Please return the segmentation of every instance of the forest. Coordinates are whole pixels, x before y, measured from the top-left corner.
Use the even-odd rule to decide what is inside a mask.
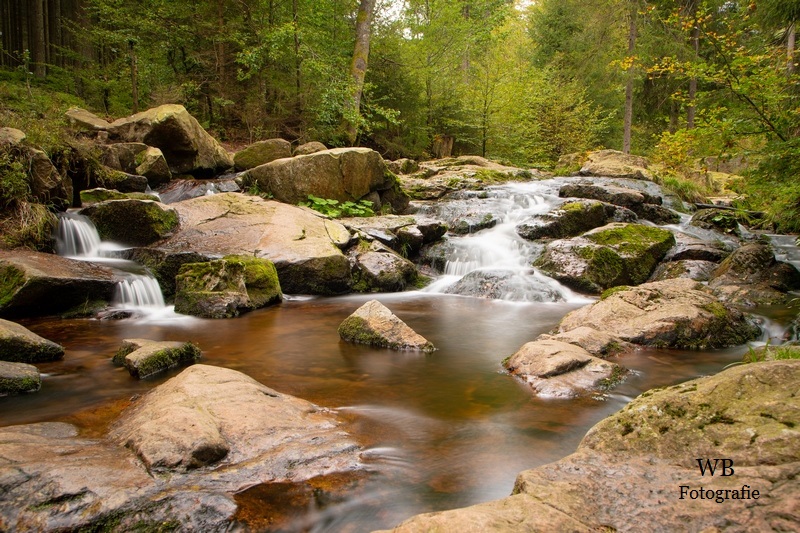
[[[742,177],[725,182],[739,197],[737,207],[770,213],[767,224],[780,231],[800,230],[798,192],[800,105],[795,38],[800,0],[721,1],[673,0],[540,0],[533,2],[499,0],[204,0],[196,2],[156,0],[3,0],[0,4],[2,39],[0,51],[0,120],[18,128],[25,117],[12,110],[15,95],[34,99],[33,90],[68,96],[101,116],[118,117],[164,103],[181,103],[218,139],[235,147],[278,136],[293,142],[320,141],[329,146],[359,145],[376,149],[387,159],[406,157],[422,160],[451,153],[480,155],[512,165],[570,172],[566,154],[606,147],[651,157],[662,179],[685,193],[710,196],[719,188],[707,171],[723,169]],[[30,116],[41,120],[43,111],[28,107]]]

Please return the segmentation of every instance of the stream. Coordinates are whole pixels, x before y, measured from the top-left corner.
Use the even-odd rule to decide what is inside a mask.
[[[236,369],[270,387],[337,410],[347,423],[345,427],[362,445],[369,474],[344,481],[325,493],[302,485],[256,486],[238,495],[239,520],[233,529],[260,531],[366,531],[391,527],[414,514],[460,507],[508,496],[518,472],[560,459],[573,452],[588,429],[645,390],[717,372],[742,357],[749,347],[704,351],[640,349],[618,360],[634,373],[606,395],[569,400],[532,397],[529,387],[502,372],[501,361],[523,344],[552,329],[565,314],[594,300],[574,293],[528,267],[538,247],[516,235],[514,225],[531,214],[543,213],[564,200],[557,198],[558,180],[493,187],[483,199],[468,193],[450,203],[422,207],[423,212],[447,219],[446,209],[485,209],[502,215],[495,227],[449,240],[453,246],[444,275],[424,290],[390,294],[319,297],[290,296],[281,304],[227,320],[209,320],[177,315],[169,308],[124,320],[68,319],[32,319],[19,321],[36,333],[66,346],[64,360],[40,365],[44,383],[40,393],[2,399],[2,426],[60,419],[78,425],[88,435],[99,435],[118,412],[116,406],[178,374],[180,368],[146,381],[133,380],[125,369],[112,366],[110,359],[124,338],[191,341],[202,348],[202,363]],[[343,319],[372,297],[378,299],[439,349],[431,355],[386,350],[341,342],[336,329]],[[520,277],[519,290],[496,300],[445,294],[446,289],[468,272],[478,269],[506,269]],[[769,336],[779,336],[795,312],[778,309],[763,321]],[[780,258],[793,262],[800,259],[792,240],[775,237]],[[535,289],[544,285],[555,298],[537,298]]]

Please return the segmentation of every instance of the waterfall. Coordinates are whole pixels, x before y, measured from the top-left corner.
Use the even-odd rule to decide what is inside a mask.
[[[114,303],[115,307],[126,309],[132,308],[137,309],[161,309],[165,307],[164,299],[159,285],[157,281],[154,277],[147,275],[137,275],[133,274],[118,283]]]
[[[71,214],[64,214],[60,216],[56,236],[56,250],[59,255],[69,257],[80,257],[85,258],[98,256],[101,243],[99,235],[96,228],[89,218],[81,215]]]

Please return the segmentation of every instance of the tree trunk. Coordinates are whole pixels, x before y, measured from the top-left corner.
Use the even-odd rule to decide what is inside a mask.
[[[299,106],[301,88],[301,69],[300,48],[300,44],[298,22],[298,4],[297,0],[293,0],[292,5],[293,32],[295,61],[295,83],[296,97],[298,105]]]
[[[633,110],[633,94],[634,72],[633,64],[628,68],[625,95],[623,143],[623,153],[629,154],[631,149],[632,124]],[[637,34],[637,7],[635,3],[632,3],[629,15],[628,54],[629,58],[632,58],[634,54]]]
[[[368,60],[370,45],[372,14],[375,6],[375,0],[361,0],[356,21],[356,36],[355,47],[351,67],[351,74],[353,81],[353,87],[350,101],[348,106],[351,118],[346,118],[346,130],[348,143],[352,146],[356,142],[358,131],[358,118],[360,114],[360,104],[362,96],[365,77],[368,65]]]
[[[700,30],[697,18],[697,12],[698,6],[696,0],[692,0],[689,4],[689,15],[692,21],[691,44],[694,54],[694,60],[696,61],[699,55],[699,44]],[[697,76],[690,77],[688,93],[689,103],[687,109],[687,129],[692,129],[695,127],[696,105],[695,105],[697,89]]]
[[[33,43],[32,58],[34,65],[34,75],[38,78],[42,79],[46,77],[46,37],[45,26],[46,22],[44,14],[44,0],[33,0],[33,9],[31,13],[32,17]]]

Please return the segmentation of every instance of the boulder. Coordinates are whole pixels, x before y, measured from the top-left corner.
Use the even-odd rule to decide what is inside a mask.
[[[119,200],[126,199],[145,200],[158,201],[158,197],[152,194],[142,193],[122,193],[116,190],[112,190],[101,188],[94,188],[80,191],[81,204],[84,206],[104,202],[110,200]]]
[[[70,126],[74,128],[91,132],[96,132],[107,131],[111,124],[85,109],[75,107],[71,107],[64,113]]]
[[[630,188],[612,185],[601,185],[582,181],[575,183],[569,183],[562,186],[559,190],[559,197],[569,197],[593,199],[632,209],[643,204],[647,204],[662,205],[662,197],[652,195],[645,192]]]
[[[710,279],[713,272],[718,266],[716,263],[708,261],[687,259],[661,263],[652,274],[649,281],[662,281],[668,279],[681,278],[685,278],[697,281],[704,282]]]
[[[113,241],[123,245],[134,246],[144,246],[160,240],[170,235],[178,228],[179,222],[177,212],[158,202],[147,200],[124,199],[103,202],[89,206],[81,210],[80,214],[88,217],[96,226],[101,239]]]
[[[538,277],[533,270],[480,269],[470,272],[445,290],[445,294],[454,294],[473,297],[538,302],[555,302],[563,300],[562,296],[550,285]]]
[[[664,261],[681,261],[685,260],[700,261],[718,263],[725,259],[731,253],[725,246],[718,242],[710,242],[702,240],[682,232],[675,232],[676,244],[668,253],[664,258]]]
[[[34,366],[29,364],[13,362],[8,362],[0,360],[0,397],[15,395],[39,391],[41,387],[41,377],[38,369]]]
[[[352,284],[350,263],[342,251],[351,241],[351,235],[344,226],[310,209],[292,206],[258,197],[231,193],[223,193],[196,198],[173,204],[181,219],[181,229],[150,250],[136,250],[133,256],[142,259],[160,280],[174,276],[182,263],[206,261],[228,255],[239,255],[269,259],[276,266],[282,292],[293,294],[342,294],[350,291]]]
[[[739,223],[734,211],[719,209],[702,209],[693,214],[690,224],[694,226],[723,233],[729,235],[740,236]]]
[[[605,225],[609,217],[613,215],[614,209],[608,210],[603,202],[590,200],[567,202],[551,212],[533,217],[522,222],[516,226],[516,232],[522,237],[529,240],[536,240],[546,238],[553,238],[557,239],[576,236],[595,228]]]
[[[237,183],[236,179],[223,177],[218,179],[208,180],[180,179],[176,179],[158,189],[158,193],[160,197],[160,201],[165,204],[171,204],[198,197],[227,192],[241,192],[241,188]]]
[[[24,363],[36,363],[52,361],[62,359],[64,355],[64,348],[60,345],[37,335],[26,328],[14,322],[0,319],[0,361]]]
[[[402,291],[415,282],[418,276],[417,270],[414,264],[379,242],[374,242],[365,246],[357,246],[351,253],[354,265],[353,273],[354,279],[353,289],[358,292],[393,292]]]
[[[797,423],[798,402],[797,385],[800,381],[800,361],[779,361],[734,367],[712,376],[645,393],[591,429],[575,453],[563,459],[519,474],[512,496],[471,507],[422,515],[409,519],[392,530],[397,533],[432,531],[639,531],[666,532],[690,529],[694,531],[792,531],[800,528],[797,501],[799,494],[797,483],[800,434]],[[729,458],[736,475],[719,475],[723,462],[718,459],[716,476],[700,474],[697,459]],[[713,497],[690,498],[687,491],[713,491]]]
[[[233,167],[233,158],[220,146],[218,142],[205,131],[195,118],[190,115],[183,106],[171,104],[157,107],[113,122],[108,129],[111,138],[129,142],[138,142],[161,149],[172,174],[189,174],[201,178],[213,176]]]
[[[279,159],[292,157],[291,143],[281,138],[276,138],[256,142],[237,152],[233,158],[236,171],[244,171],[273,161]]]
[[[462,156],[455,158],[448,158],[420,163],[420,169],[412,175],[403,175],[399,176],[401,187],[411,198],[419,200],[432,200],[437,199],[450,192],[462,190],[481,190],[488,186],[514,181],[527,181],[545,175],[537,170],[529,170],[505,166],[477,156]]]
[[[402,158],[397,160],[388,162],[387,165],[390,170],[394,173],[400,175],[407,175],[419,171],[420,167],[418,163],[411,159],[406,158]]]
[[[681,219],[679,214],[676,212],[663,206],[645,203],[634,207],[631,209],[639,218],[650,221],[657,225],[676,224],[680,223]]]
[[[9,317],[51,315],[92,304],[97,301],[110,302],[113,298],[117,280],[112,270],[105,266],[86,261],[82,261],[21,249],[11,251],[0,251],[0,316]]]
[[[551,339],[538,339],[522,346],[518,351],[502,363],[511,374],[520,378],[530,386],[536,395],[546,397],[572,397],[610,388],[623,379],[626,371],[618,365],[593,356],[587,351],[576,345]]]
[[[47,204],[51,203],[62,210],[72,205],[73,195],[73,186],[71,178],[64,173],[63,175],[57,170],[45,152],[24,146],[22,156],[26,161],[26,165],[31,193],[40,203]]]
[[[135,173],[146,177],[150,186],[154,188],[169,182],[173,177],[163,153],[159,148],[152,147],[148,147],[137,155]]]
[[[788,302],[792,297],[788,292],[800,289],[800,272],[791,264],[777,261],[770,246],[761,244],[748,244],[736,250],[715,269],[708,284],[718,297],[735,304],[749,306],[783,304]]]
[[[0,127],[0,147],[11,147],[20,145],[27,137],[24,132],[15,128],[5,127]]]
[[[435,351],[434,346],[422,336],[418,334],[382,304],[376,300],[371,300],[359,308],[342,322],[338,329],[339,336],[345,341],[382,347],[397,350],[407,350],[420,351],[428,353]]]
[[[417,254],[423,245],[440,240],[447,231],[447,227],[442,221],[422,216],[408,215],[403,216],[393,215],[382,215],[384,216],[343,218],[338,221],[353,232],[360,232],[370,238],[378,241],[407,257],[411,257]]]
[[[318,152],[323,151],[328,149],[323,143],[316,141],[312,141],[300,145],[295,148],[292,155],[296,156],[312,154]]]
[[[652,174],[647,170],[649,165],[646,158],[623,153],[615,150],[602,150],[598,151],[587,153],[587,159],[580,170],[580,175],[587,176],[652,180]]]
[[[90,185],[96,187],[116,190],[125,193],[135,193],[133,192],[143,193],[147,190],[148,184],[148,179],[144,176],[128,173],[103,166],[98,171],[94,173]]]
[[[182,265],[176,278],[175,312],[206,318],[228,318],[281,301],[282,295],[275,266],[269,260],[252,257],[240,256],[227,256],[221,259],[200,263],[187,263]]]
[[[548,275],[577,290],[589,293],[598,294],[608,288],[620,285],[634,285],[646,282],[660,261],[676,242],[673,234],[667,230],[638,224],[613,223],[593,230],[573,239],[552,241],[534,264]]]
[[[380,154],[368,148],[338,148],[286,159],[280,159],[249,170],[242,176],[246,187],[257,183],[261,191],[272,195],[276,200],[287,203],[296,204],[307,200],[309,195],[327,199],[333,199],[341,202],[359,200],[374,191],[382,191],[392,188],[396,179],[387,169]]]
[[[546,334],[538,336],[537,340],[552,340],[575,345],[585,350],[592,355],[604,359],[628,351],[632,349],[632,345],[606,332],[588,327],[582,326],[570,330],[561,332],[551,335]]]
[[[499,217],[491,213],[470,212],[458,216],[449,223],[449,231],[455,234],[461,235],[475,233],[482,230],[494,227],[500,221]]]
[[[156,341],[144,339],[124,339],[121,347],[113,357],[111,361],[115,364],[124,366],[134,378],[143,379],[175,367],[183,365],[190,365],[197,362],[201,356],[201,351],[197,346],[189,342],[161,341]]]
[[[127,173],[134,173],[137,166],[136,160],[138,155],[143,152],[149,147],[145,144],[140,142],[122,142],[98,146],[101,152],[100,161],[102,164],[111,169]]]
[[[740,345],[757,337],[761,330],[749,321],[742,312],[720,301],[703,284],[687,279],[671,279],[641,285],[637,287],[622,287],[604,294],[604,298],[594,304],[572,311],[564,317],[558,327],[559,333],[585,326],[602,331],[631,343],[667,348],[689,348],[706,349]]]

